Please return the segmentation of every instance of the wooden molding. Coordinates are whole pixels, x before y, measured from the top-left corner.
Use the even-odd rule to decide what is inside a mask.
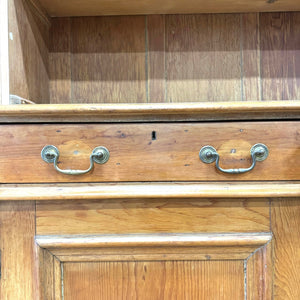
[[[268,243],[272,238],[272,234],[268,232],[260,233],[226,233],[220,234],[208,233],[188,234],[190,233],[176,234],[167,233],[165,234],[135,234],[113,235],[87,235],[57,236],[36,236],[36,242],[40,247],[48,250],[61,261],[119,261],[126,260],[130,261],[135,260],[194,260],[227,259],[245,259],[257,249]]]
[[[84,199],[86,200],[109,199],[158,198],[210,198],[214,197],[223,198],[238,198],[245,197],[249,198],[276,197],[295,197],[300,196],[300,182],[240,182],[232,183],[228,182],[222,183],[140,183],[115,183],[99,184],[97,183],[91,184],[14,184],[0,185],[0,201],[39,200],[77,200]]]
[[[99,248],[122,247],[176,247],[180,246],[191,247],[210,247],[212,246],[217,247],[224,246],[228,247],[239,246],[261,246],[270,241],[272,237],[271,233],[267,232],[268,233],[228,233],[220,234],[210,233],[176,234],[172,233],[146,234],[135,234],[113,235],[86,235],[82,236],[78,235],[62,236],[36,236],[36,242],[43,248],[51,249],[60,248]]]
[[[78,123],[87,122],[144,122],[149,121],[153,122],[166,121],[193,121],[226,120],[269,119],[299,119],[300,115],[300,101],[266,101],[262,102],[256,101],[254,102],[220,102],[210,103],[206,102],[202,103],[165,103],[143,104],[100,104],[102,105],[78,104],[74,105],[68,104],[53,104],[2,106],[0,112],[0,121],[5,123],[16,122],[14,123],[31,122],[74,122]]]

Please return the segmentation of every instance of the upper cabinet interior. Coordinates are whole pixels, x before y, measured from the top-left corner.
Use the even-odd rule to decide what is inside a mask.
[[[300,1],[290,0],[213,0],[209,1],[199,0],[127,0],[6,0],[8,5],[9,89],[10,103],[30,102],[51,104],[72,103],[130,103],[244,101],[300,100],[299,60],[300,38],[300,11]]]

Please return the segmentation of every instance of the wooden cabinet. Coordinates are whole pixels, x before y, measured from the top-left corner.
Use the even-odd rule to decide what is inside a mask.
[[[300,10],[298,1],[180,1],[82,1],[10,0],[0,2],[3,9],[2,30],[9,28],[8,39],[1,40],[1,98],[3,104],[35,102],[39,105],[5,105],[0,108],[0,298],[9,300],[154,299],[189,299],[212,300],[225,299],[300,300],[300,163],[300,123],[298,50],[299,46],[299,12],[275,12]],[[217,169],[215,161],[207,165],[199,157],[200,150],[209,144],[218,152],[220,167],[238,174],[230,174]],[[266,159],[257,162],[252,170],[246,170],[256,161],[250,148],[259,143],[269,148]],[[99,145],[109,150],[109,159],[103,164],[94,163],[91,154]],[[49,164],[40,155],[46,145],[56,146],[59,152],[56,160],[48,152]],[[80,175],[67,175],[58,171],[85,170],[90,171]],[[156,13],[182,13],[177,15],[153,15]],[[194,14],[219,12],[232,14]],[[109,16],[129,14],[138,16]]]
[[[15,107],[7,108],[0,117],[8,123],[19,113],[23,124],[9,124],[1,126],[3,183],[0,187],[1,211],[1,236],[2,266],[1,293],[5,299],[85,299],[217,299],[296,299],[300,293],[296,269],[299,263],[299,209],[300,181],[297,161],[299,157],[299,121],[213,122],[199,121],[207,117],[200,107],[194,111],[195,122],[183,122],[187,112],[181,111],[181,122],[176,122],[176,106],[170,108],[168,117],[158,107],[156,114],[149,114],[147,123],[130,120],[132,114],[148,115],[138,108],[127,115],[123,112],[124,121],[116,123],[111,117],[111,124],[75,123],[45,124],[44,119],[49,122],[46,111],[38,116],[41,124],[31,123],[29,115],[14,111]],[[199,158],[199,148],[212,143],[220,154],[222,167],[243,167],[252,164],[248,146],[257,142],[265,143],[269,150],[269,156],[245,174],[223,174],[212,164],[204,164]],[[91,149],[102,144],[110,150],[110,158],[104,165],[96,165],[89,173],[81,175],[60,174],[52,165],[43,161],[40,153],[45,144],[55,144],[61,152],[57,162],[61,169],[84,169],[88,167]],[[86,111],[83,119],[90,114],[99,118],[106,113],[102,105]],[[276,106],[280,114],[289,109],[279,102]],[[173,123],[161,122],[170,117]],[[294,107],[293,113],[299,112],[299,107]],[[62,114],[58,106],[56,116]]]

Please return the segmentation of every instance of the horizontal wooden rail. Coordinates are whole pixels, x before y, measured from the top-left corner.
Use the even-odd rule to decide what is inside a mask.
[[[218,247],[247,246],[261,246],[272,240],[272,234],[268,232],[264,232],[260,233],[226,233],[222,234],[204,233],[196,233],[190,234],[186,233],[178,234],[146,234],[104,235],[88,235],[82,236],[78,235],[64,236],[36,236],[36,241],[40,247],[49,249],[56,248],[86,248],[129,247],[196,247]]]
[[[153,122],[164,121],[192,121],[215,120],[236,120],[259,119],[289,119],[300,118],[300,101],[256,101],[240,103],[238,102],[192,103],[165,103],[143,104],[78,104],[74,105],[70,104],[49,105],[45,104],[33,105],[13,105],[0,107],[0,122],[6,123],[13,122],[72,122],[139,122],[151,121]]]
[[[117,183],[99,184],[97,183],[89,184],[12,184],[0,185],[0,201],[7,200],[75,200],[84,199],[88,200],[107,199],[123,199],[146,198],[242,198],[285,197],[300,197],[300,181],[296,182],[246,182],[226,183],[222,182],[218,183],[141,183]]]

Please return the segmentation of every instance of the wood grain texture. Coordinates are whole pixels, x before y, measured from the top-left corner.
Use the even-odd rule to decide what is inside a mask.
[[[70,18],[57,18],[52,20],[51,25],[50,35],[49,58],[50,94],[50,102],[54,104],[57,103],[72,103],[72,88],[71,84],[72,80],[71,75],[72,71],[71,66],[71,22]]]
[[[102,122],[106,123],[135,122],[144,122],[149,121],[153,122],[164,121],[179,121],[232,120],[263,119],[267,120],[284,119],[299,119],[300,111],[300,101],[271,101],[265,102],[253,101],[251,102],[221,102],[191,103],[163,103],[141,104],[81,104],[71,105],[67,104],[51,105],[34,105],[2,106],[0,112],[0,121],[3,123],[39,123],[44,122],[51,123],[56,122],[65,123]]]
[[[247,268],[246,279],[247,285],[246,296],[247,296],[246,300],[256,300],[254,299],[266,300],[273,299],[272,289],[273,283],[273,276],[272,253],[272,244],[268,243],[266,246],[262,247],[253,253],[247,260]]]
[[[176,15],[166,16],[166,52],[167,94],[166,96],[167,102],[180,102],[189,101],[193,102],[204,101],[221,101],[224,99],[231,101],[241,100],[241,74],[240,39],[241,35],[240,22],[240,16],[237,14],[210,15]]]
[[[37,203],[37,235],[84,234],[100,234],[170,232],[176,233],[193,232],[250,232],[269,231],[269,205],[267,199],[253,200],[235,200],[209,199],[199,200],[186,199],[160,200],[158,196],[158,199],[130,200],[121,200],[75,201],[71,203],[68,201],[57,201],[51,202],[45,201]]]
[[[146,16],[146,20],[147,28],[146,26],[147,41],[146,39],[147,45],[146,54],[148,90],[147,91],[147,102],[155,103],[156,102],[165,102],[166,92],[166,81],[165,74],[166,76],[165,61],[166,52],[165,45],[166,41],[165,40],[166,21],[165,21],[167,17],[164,15],[152,15]]]
[[[189,123],[131,124],[103,124],[67,125],[61,124],[47,125],[3,125],[0,129],[0,149],[3,154],[0,158],[0,182],[7,183],[77,182],[168,181],[192,181],[196,180],[213,181],[286,180],[300,180],[300,166],[297,162],[300,153],[299,122],[274,122]],[[269,149],[269,155],[265,161],[256,163],[255,169],[250,172],[241,174],[228,174],[217,171],[214,164],[206,164],[200,161],[198,154],[200,149],[206,145],[211,145],[216,148],[220,156],[220,165],[224,168],[245,168],[250,166],[252,162],[250,150],[255,143],[265,143]],[[96,146],[105,146],[110,152],[110,159],[106,164],[96,165],[92,171],[86,174],[78,176],[61,174],[55,170],[53,164],[49,164],[43,161],[40,156],[41,151],[45,145],[54,145],[60,150],[59,165],[61,169],[87,169],[90,164],[89,157]],[[156,131],[157,139],[152,140],[152,131]],[[22,154],[26,152],[26,161]],[[222,126],[222,134],[219,133]]]
[[[160,15],[121,17],[107,17],[71,18],[71,24],[61,22],[59,17],[53,19],[52,34],[58,40],[52,40],[52,48],[57,47],[65,35],[59,36],[63,32],[70,33],[71,45],[71,67],[64,68],[60,65],[68,56],[69,52],[53,52],[56,62],[53,66],[54,70],[52,82],[58,89],[56,97],[53,90],[54,103],[69,103],[69,94],[75,103],[135,102],[205,102],[209,101],[294,100],[299,99],[299,59],[297,59],[299,40],[299,12],[284,13],[216,14]],[[70,68],[72,75],[72,86],[63,85],[62,77],[68,78]],[[60,97],[65,94],[67,98]]]
[[[8,105],[9,103],[9,62],[8,39],[8,35],[7,37],[8,29],[8,2],[6,1],[1,1],[0,4],[0,37],[1,35],[0,44],[0,105]]]
[[[131,1],[120,0],[112,2],[107,0],[98,1],[92,0],[79,1],[71,0],[66,1],[52,0],[40,0],[41,4],[45,7],[51,16],[84,16],[107,15],[121,15],[144,14],[153,14],[204,13],[215,13],[246,12],[271,11],[300,10],[299,2],[291,0],[271,2],[267,2],[258,0],[254,0],[250,2],[245,0],[239,1],[219,0],[209,1],[209,2],[202,0],[198,1],[190,0],[184,2],[177,0],[175,1],[167,0],[163,2],[156,0],[150,2],[143,0],[145,1],[129,0]]]
[[[247,101],[256,100],[261,100],[261,81],[260,58],[261,54],[260,49],[260,34],[259,13],[253,14],[240,14],[241,22],[241,68],[242,88],[241,86],[242,94],[242,100]]]
[[[49,23],[44,17],[39,15],[35,9],[26,1],[18,0],[10,0],[8,3],[9,27],[10,37],[9,44],[10,94],[15,94],[26,99],[32,100],[37,103],[49,103],[49,69],[48,65],[49,45]]]
[[[300,66],[299,52],[300,38],[300,22],[299,13],[276,13],[272,14],[261,14],[260,18],[261,44],[261,64],[262,86],[262,100],[279,100],[300,99],[300,72],[299,74]]]
[[[64,263],[64,288],[65,292],[64,299],[68,300],[87,299],[184,299],[188,296],[191,299],[209,299],[213,300],[222,299],[242,299],[244,291],[243,265],[242,261],[216,261],[212,262],[198,261],[185,262],[179,261],[165,262],[113,262],[91,263]]]
[[[295,197],[300,196],[300,181],[288,182],[283,181],[279,182],[257,182],[252,182],[234,183],[230,182],[218,183],[192,183],[188,182],[182,183],[178,182],[166,183],[106,183],[102,184],[94,183],[60,184],[5,184],[0,185],[0,201],[41,200],[43,201],[52,200],[83,200],[134,199],[169,199],[180,199],[184,198],[191,199],[216,198],[230,199],[235,198],[246,198],[283,197]]]
[[[279,300],[288,299],[295,300],[300,298],[300,285],[299,287],[300,277],[299,271],[300,265],[300,213],[299,198],[289,199],[274,199],[272,202],[271,218],[272,224],[271,224],[274,237],[274,294],[274,298]]]
[[[72,71],[72,99],[73,103],[81,103],[88,102],[90,98],[95,102],[124,102],[131,103],[147,102],[146,93],[145,47],[145,18],[139,16],[135,17],[121,16],[123,17],[83,18],[75,18],[71,20],[72,36],[72,63],[71,67]]]
[[[39,296],[38,300],[63,300],[62,295],[62,265],[61,261],[50,252],[46,249],[43,249],[38,246],[39,258]]]
[[[37,271],[38,267],[36,250],[34,242],[35,226],[35,201],[21,202],[8,202],[0,202],[0,231],[1,269],[0,292],[0,299],[38,299],[38,280]]]
[[[83,235],[61,235],[37,236],[36,241],[40,247],[49,249],[60,261],[65,262],[75,261],[79,262],[84,261],[141,261],[145,260],[149,261],[182,260],[230,260],[245,259],[255,251],[267,243],[271,240],[271,234],[267,232],[253,233],[225,233],[221,234],[205,233],[181,233],[163,234],[159,233],[143,234]]]
[[[54,287],[54,282],[55,278],[54,273],[54,258],[52,254],[48,251],[39,247],[38,248],[38,252],[39,270],[38,268],[39,274],[39,299],[44,300],[51,299],[55,300]]]

